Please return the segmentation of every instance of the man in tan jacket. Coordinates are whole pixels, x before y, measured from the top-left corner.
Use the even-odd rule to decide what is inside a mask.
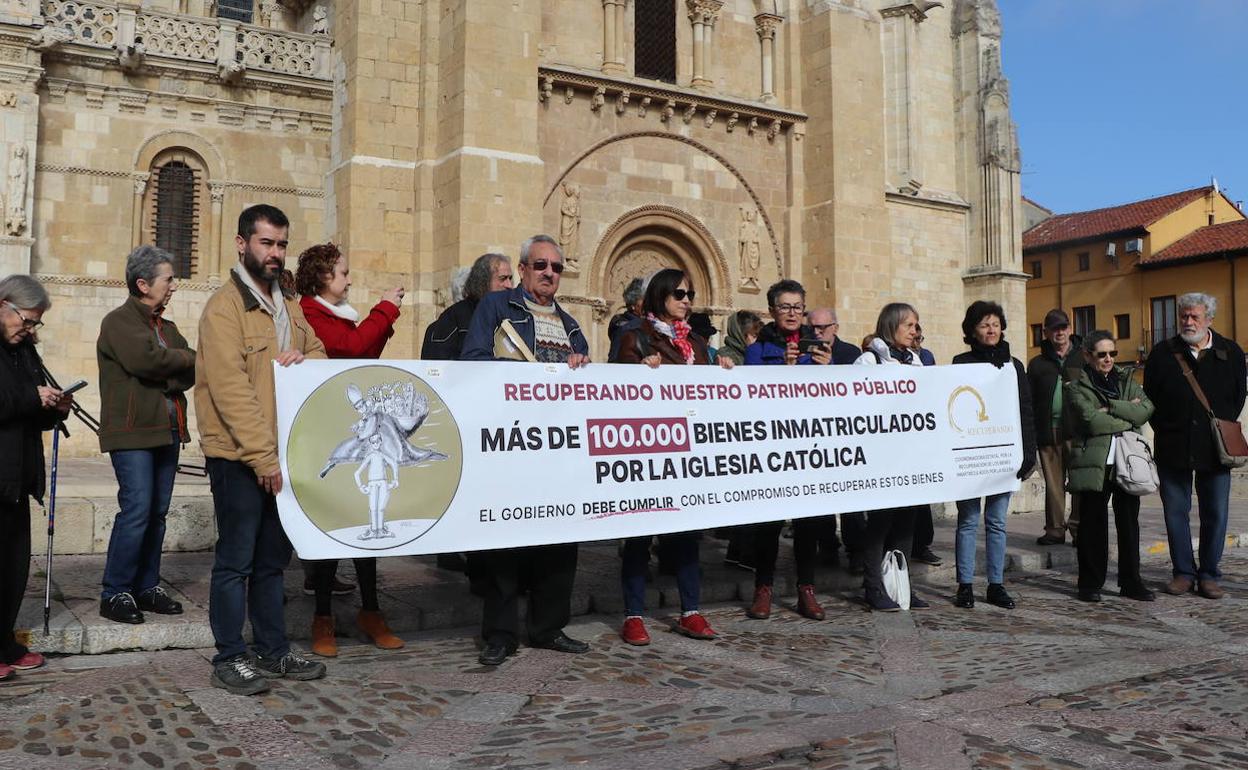
[[[279,286],[288,243],[289,221],[280,209],[262,204],[247,208],[240,214],[236,242],[239,260],[226,283],[207,302],[199,325],[195,401],[201,440],[211,484],[218,535],[210,592],[210,622],[216,645],[212,683],[235,694],[255,694],[269,690],[267,678],[316,679],[325,675],[325,665],[306,660],[289,649],[284,620],[283,574],[293,549],[279,522],[275,496],[284,485],[278,458],[273,362],[283,366],[297,365],[307,358],[325,358],[324,348],[303,315],[298,300]],[[250,616],[255,648],[250,655],[242,636],[244,618]]]

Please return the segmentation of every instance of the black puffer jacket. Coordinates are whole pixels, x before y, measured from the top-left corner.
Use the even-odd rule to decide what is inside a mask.
[[[0,343],[0,459],[0,504],[16,504],[27,494],[42,502],[46,481],[42,432],[51,429],[60,419],[59,413],[42,407],[36,387],[47,384],[42,374],[41,360],[30,341],[11,346]]]
[[[1144,373],[1144,390],[1155,406],[1150,422],[1155,432],[1154,456],[1158,464],[1178,469],[1208,471],[1222,468],[1214,447],[1210,423],[1175,358],[1174,352],[1179,351],[1185,356],[1216,416],[1223,419],[1236,420],[1243,409],[1248,388],[1244,352],[1235,342],[1213,332],[1212,348],[1203,352],[1198,362],[1187,353],[1188,345],[1176,336],[1155,345],[1147,360]]]
[[[952,364],[989,363],[1000,368],[1010,363],[1015,371],[1018,392],[1023,459],[1018,474],[1019,478],[1025,478],[1036,465],[1037,447],[1036,423],[1033,417],[1032,400],[1029,379],[1023,365],[1018,359],[1011,356],[1008,342],[1002,340],[998,345],[991,348],[975,345],[969,350],[952,358]]]

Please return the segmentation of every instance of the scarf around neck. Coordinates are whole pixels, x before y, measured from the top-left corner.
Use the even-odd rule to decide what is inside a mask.
[[[971,351],[982,361],[991,364],[1000,369],[1012,360],[1008,342],[1003,338],[995,345],[985,345],[977,341],[972,341],[970,345]]]
[[[685,364],[692,364],[694,360],[694,351],[688,339],[691,328],[685,320],[675,320],[670,324],[662,321],[652,314],[647,314],[646,318],[657,331],[669,338],[685,360]]]
[[[1108,399],[1120,399],[1120,379],[1117,366],[1104,375],[1094,370],[1091,364],[1087,364],[1085,369],[1094,388]]]
[[[336,305],[325,300],[322,296],[317,295],[313,298],[322,305],[330,310],[331,313],[337,317],[354,323],[358,323],[360,317],[359,312],[355,309],[344,299],[341,303]]]

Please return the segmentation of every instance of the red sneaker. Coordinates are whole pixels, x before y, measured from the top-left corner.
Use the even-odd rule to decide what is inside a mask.
[[[645,646],[650,644],[651,639],[645,627],[643,620],[638,617],[627,617],[625,621],[620,633],[622,639],[628,644],[638,646]]]
[[[22,671],[36,669],[45,665],[45,658],[41,654],[34,652],[28,652],[17,660],[9,664],[13,669]]]
[[[6,680],[13,676],[14,670],[11,666],[4,664],[0,664],[0,681]]]
[[[702,615],[695,613],[681,617],[676,629],[680,633],[688,637],[696,639],[714,639],[717,635]]]

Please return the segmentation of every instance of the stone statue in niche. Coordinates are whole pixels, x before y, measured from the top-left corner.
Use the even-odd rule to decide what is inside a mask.
[[[757,210],[744,206],[741,209],[741,221],[738,235],[741,281],[740,288],[744,290],[759,290],[758,272],[761,260],[760,241],[760,234],[757,222]]]
[[[579,271],[578,253],[579,241],[579,231],[581,219],[580,206],[580,192],[579,185],[564,183],[562,187],[564,193],[564,197],[560,205],[560,219],[559,242],[564,255],[565,267],[570,271],[574,273]]]
[[[313,11],[311,33],[318,35],[329,35],[329,28],[327,10],[325,6],[317,5]]]
[[[21,236],[27,227],[26,213],[27,151],[25,145],[17,145],[12,149],[9,160],[7,193],[8,197],[8,206],[6,210],[6,232],[12,236]]]

